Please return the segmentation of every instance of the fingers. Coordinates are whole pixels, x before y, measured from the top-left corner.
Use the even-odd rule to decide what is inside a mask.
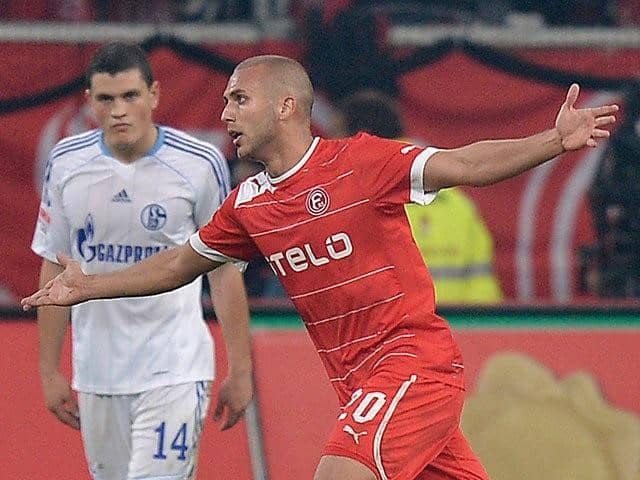
[[[39,290],[30,296],[22,299],[21,304],[24,311],[28,310],[33,307],[43,306],[52,304],[48,296],[48,292],[44,289]]]
[[[591,138],[607,138],[610,136],[610,132],[606,130],[596,129],[594,129],[591,136],[593,137]]]
[[[224,409],[224,402],[220,399],[219,398],[213,415],[213,419],[216,421],[219,421],[223,413]]]
[[[244,410],[233,411],[229,410],[229,413],[225,422],[221,429],[223,431],[224,431],[234,426],[244,415]]]
[[[597,107],[596,107],[589,109],[592,114],[597,117],[606,116],[604,115],[609,115],[618,111],[619,109],[618,105],[614,104],[610,105],[608,105]]]
[[[598,127],[604,126],[612,124],[616,122],[615,116],[611,115],[609,116],[605,116],[597,117],[595,120],[595,125]]]
[[[75,429],[80,429],[80,420],[78,408],[76,402],[69,402],[62,405],[55,409],[54,413],[60,421],[66,424]]]
[[[223,400],[219,399],[217,403],[216,407],[214,411],[213,418],[215,421],[219,421],[223,416],[225,409],[227,412],[226,418],[220,430],[224,431],[234,426],[243,416],[245,412],[244,408],[239,409],[233,408],[227,403]]]
[[[40,290],[32,295],[21,300],[21,304],[24,311],[26,311],[33,307],[37,306],[37,297],[40,292]]]
[[[579,91],[579,85],[574,83],[570,87],[567,93],[565,104],[569,107],[573,107],[578,97]]]

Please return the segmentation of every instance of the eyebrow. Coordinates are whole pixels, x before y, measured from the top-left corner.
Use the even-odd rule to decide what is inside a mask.
[[[96,98],[101,99],[108,99],[113,98],[117,96],[125,97],[131,95],[140,94],[141,90],[139,89],[131,89],[126,91],[119,95],[114,95],[107,93],[96,93]]]
[[[246,93],[246,90],[242,88],[237,88],[232,90],[227,94],[225,95],[223,92],[223,98],[238,96],[240,94]]]

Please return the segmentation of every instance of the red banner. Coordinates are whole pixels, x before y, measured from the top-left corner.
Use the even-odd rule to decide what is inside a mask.
[[[496,246],[496,271],[508,299],[515,300],[573,301],[577,298],[576,252],[580,246],[593,242],[593,232],[585,198],[603,149],[595,149],[564,156],[515,179],[488,188],[468,190],[493,234]],[[402,91],[401,97],[409,135],[436,146],[451,147],[482,139],[523,136],[553,125],[556,112],[564,97],[564,90],[519,78],[487,68],[461,54],[451,54],[441,61],[414,71],[401,79]],[[31,292],[37,284],[39,260],[29,249],[38,206],[42,170],[48,151],[59,138],[85,130],[92,125],[82,94],[42,106],[0,116],[0,164],[3,173],[0,179],[0,248],[4,255],[0,270],[0,287],[16,298]],[[152,52],[151,60],[161,87],[161,100],[156,121],[190,131],[219,145],[229,154],[231,146],[219,118],[222,107],[221,95],[227,76],[184,60],[167,49]],[[0,44],[3,61],[0,65],[4,99],[32,94],[63,83],[81,74],[96,46],[82,46]],[[567,50],[551,52],[522,52],[524,56],[543,64],[587,74],[602,75],[605,64],[608,77],[632,76],[640,58],[639,52]],[[267,52],[299,56],[299,48],[288,44],[265,44],[257,46],[215,48],[222,54],[234,59]],[[329,105],[320,99],[314,113],[316,129],[321,133],[330,129]],[[605,92],[584,92],[578,101],[582,107],[610,101],[616,96]]]

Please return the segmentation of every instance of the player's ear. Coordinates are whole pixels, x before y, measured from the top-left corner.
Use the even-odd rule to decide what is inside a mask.
[[[91,92],[89,88],[86,88],[84,92],[85,99],[86,101],[90,101],[91,99]]]
[[[296,104],[294,97],[286,97],[281,104],[280,109],[280,115],[283,119],[288,117],[292,115],[295,110]]]
[[[160,85],[158,80],[155,80],[151,85],[149,89],[152,96],[152,102],[151,106],[154,111],[157,107],[159,103],[160,91]]]

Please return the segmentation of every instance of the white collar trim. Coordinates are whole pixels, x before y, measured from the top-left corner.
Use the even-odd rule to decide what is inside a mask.
[[[314,137],[312,143],[303,156],[293,167],[279,176],[275,177],[271,177],[267,172],[267,177],[270,183],[273,184],[281,183],[283,181],[291,177],[303,167],[315,150],[319,142],[320,137]]]

